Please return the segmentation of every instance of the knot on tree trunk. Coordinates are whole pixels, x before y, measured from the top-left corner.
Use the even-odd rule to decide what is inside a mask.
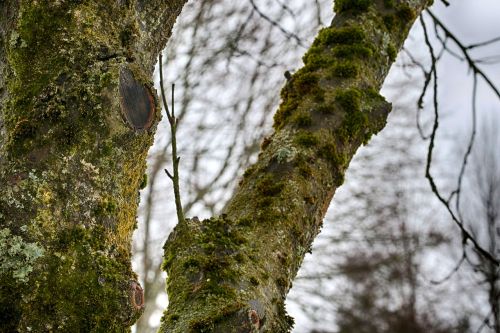
[[[123,67],[120,71],[119,87],[120,97],[120,103],[122,114],[127,124],[137,131],[148,130],[154,122],[155,118],[156,102],[150,87],[136,79],[133,72],[129,68]]]

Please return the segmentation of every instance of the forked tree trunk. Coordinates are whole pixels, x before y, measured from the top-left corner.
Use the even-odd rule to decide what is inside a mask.
[[[125,332],[143,310],[142,291],[130,266],[130,238],[135,227],[138,196],[145,168],[145,158],[160,116],[157,100],[151,84],[153,65],[185,0],[30,1],[26,0],[5,0],[0,3],[0,321],[1,332]],[[351,158],[359,146],[383,127],[390,107],[378,91],[415,18],[428,0],[337,0],[337,14],[330,27],[323,29],[304,58],[305,67],[292,76],[282,92],[283,101],[275,117],[275,133],[264,141],[259,161],[249,169],[223,216],[204,221],[192,219],[178,225],[166,244],[164,267],[169,272],[168,288],[170,303],[161,327],[161,332],[286,332],[292,323],[285,313],[283,302],[303,258],[320,228],[324,214]]]

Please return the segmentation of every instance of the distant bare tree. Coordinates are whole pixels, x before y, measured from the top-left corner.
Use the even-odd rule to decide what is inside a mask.
[[[482,122],[476,137],[476,143],[472,149],[469,163],[464,175],[464,184],[459,213],[463,214],[463,217],[475,238],[491,253],[498,257],[500,253],[500,137],[498,130],[500,123],[500,117],[495,114],[490,114],[482,118]],[[486,290],[488,295],[489,311],[484,317],[483,324],[479,327],[478,332],[488,326],[494,333],[500,333],[500,271],[498,267],[475,251],[466,251],[466,261],[478,277],[481,289]]]

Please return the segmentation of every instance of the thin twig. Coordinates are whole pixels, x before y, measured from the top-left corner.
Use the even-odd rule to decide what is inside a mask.
[[[473,71],[483,78],[483,79],[487,84],[493,91],[498,98],[500,98],[500,91],[493,83],[489,78],[475,63],[471,56],[470,56],[468,52],[468,48],[461,43],[455,35],[451,33],[441,21],[428,9],[425,11],[430,15],[433,20],[445,33],[461,50],[466,60]]]
[[[163,105],[165,109],[170,126],[172,138],[171,139],[172,160],[173,170],[173,174],[171,174],[166,168],[165,171],[168,177],[172,180],[174,191],[174,195],[177,215],[179,224],[185,223],[185,219],[181,202],[179,180],[179,164],[180,158],[177,154],[177,148],[176,135],[178,123],[178,120],[175,116],[174,100],[174,96],[175,84],[172,84],[172,111],[169,110],[165,95],[163,81],[162,55],[160,52],[159,59],[160,85]]]
[[[439,280],[430,280],[430,283],[435,285],[439,285],[449,280],[459,269],[465,260],[466,258],[465,248],[464,247],[463,251],[461,259],[460,259],[452,270],[443,278]]]
[[[473,44],[471,44],[465,48],[467,49],[471,49],[479,47],[486,46],[493,43],[500,41],[500,37],[497,37],[492,39],[482,42]]]
[[[435,194],[438,199],[445,207],[455,223],[461,231],[464,245],[468,241],[470,241],[478,253],[480,254],[497,265],[500,265],[500,262],[491,254],[480,246],[480,245],[465,227],[463,223],[452,210],[449,203],[442,195],[438,188],[432,175],[431,176],[430,168],[432,164],[432,158],[435,142],[436,135],[439,125],[438,99],[437,76],[437,72],[436,68],[437,62],[432,45],[431,45],[424,19],[420,15],[420,21],[422,25],[426,44],[429,50],[431,57],[431,68],[430,73],[432,74],[433,84],[433,99],[434,119],[434,123],[430,139],[427,157],[427,161],[425,174],[430,184],[432,192]]]
[[[294,33],[287,30],[278,23],[262,12],[260,9],[256,4],[254,0],[250,0],[252,7],[257,13],[257,14],[272,25],[279,29],[279,30],[289,38],[294,39],[297,43],[300,46],[305,48],[306,47],[302,41],[299,36]]]
[[[490,328],[489,321],[490,316],[491,318],[492,312],[491,310],[486,317],[484,319],[481,324],[478,328],[476,332],[476,333],[480,333],[483,329],[486,326]]]
[[[477,94],[477,76],[474,72],[473,79],[472,104],[472,126],[471,135],[466,152],[462,160],[461,169],[459,175],[456,189],[450,194],[450,198],[447,200],[450,202],[453,196],[456,195],[456,207],[457,213],[462,221],[463,219],[461,214],[460,205],[460,198],[463,179],[465,172],[466,166],[473,147],[476,134],[477,110],[476,104]]]

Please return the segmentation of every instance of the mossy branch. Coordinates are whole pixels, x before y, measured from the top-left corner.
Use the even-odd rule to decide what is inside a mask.
[[[401,1],[396,8],[382,8],[376,1],[346,0],[330,26],[323,28],[304,57],[304,66],[292,75],[286,74],[287,82],[281,93],[282,102],[275,116],[274,132],[264,143],[256,163],[247,171],[225,208],[221,216],[202,221],[188,219],[173,230],[164,246],[164,267],[168,277],[169,306],[163,317],[160,332],[180,333],[191,332],[290,332],[294,320],[286,315],[285,299],[304,257],[321,227],[326,210],[336,190],[341,184],[348,164],[358,147],[383,128],[391,106],[378,92],[394,58],[394,51],[400,49],[414,20],[426,5],[428,0]],[[394,25],[390,30],[384,23],[384,15],[392,17]]]
[[[175,202],[177,215],[178,219],[178,223],[184,223],[185,219],[184,218],[183,210],[181,202],[179,180],[179,164],[180,158],[177,154],[176,132],[178,124],[178,118],[175,117],[174,96],[175,84],[172,84],[172,94],[171,99],[172,107],[172,111],[169,110],[165,95],[163,80],[162,54],[160,52],[159,59],[160,85],[162,100],[170,126],[172,138],[171,140],[172,160],[173,174],[171,174],[166,168],[165,171],[168,177],[172,180],[174,191]]]

